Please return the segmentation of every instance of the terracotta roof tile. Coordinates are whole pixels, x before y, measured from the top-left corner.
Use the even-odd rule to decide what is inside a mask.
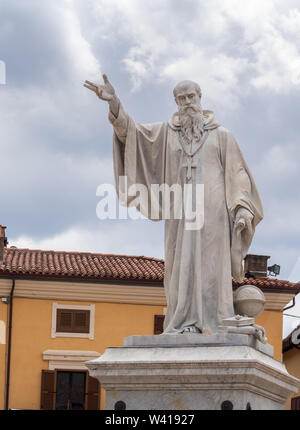
[[[113,255],[108,254],[68,252],[45,250],[36,250],[13,248],[4,248],[4,255],[3,264],[0,268],[0,276],[15,276],[69,278],[103,280],[131,280],[157,282],[162,282],[164,274],[164,260],[139,256]]]
[[[295,283],[285,280],[279,280],[276,278],[270,278],[266,277],[264,278],[246,278],[241,282],[237,282],[234,278],[233,281],[233,287],[236,288],[245,284],[257,286],[257,287],[272,290],[281,289],[297,291],[300,291],[300,284]]]
[[[162,284],[164,276],[164,261],[160,259],[141,256],[132,256],[94,253],[80,252],[70,252],[46,250],[35,250],[15,248],[4,248],[4,255],[3,264],[0,268],[0,276],[16,276],[57,278],[89,280],[115,280],[132,281],[155,282]],[[295,284],[288,281],[271,278],[246,278],[239,283],[233,279],[233,288],[237,288],[242,285],[249,284],[257,286],[263,289],[294,291],[300,291],[299,284]]]

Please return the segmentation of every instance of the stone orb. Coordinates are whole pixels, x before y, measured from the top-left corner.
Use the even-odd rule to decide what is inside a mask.
[[[266,300],[264,295],[262,291],[258,288],[252,285],[243,285],[237,289],[234,293],[234,301],[235,313],[244,316],[252,317],[256,317],[262,313],[264,309],[264,307]]]

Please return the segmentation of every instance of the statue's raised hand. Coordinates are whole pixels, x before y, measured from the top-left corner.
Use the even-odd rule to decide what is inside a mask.
[[[104,73],[103,76],[104,85],[98,85],[89,81],[85,80],[84,86],[97,94],[100,99],[110,102],[114,97],[115,95],[115,91],[113,87]]]

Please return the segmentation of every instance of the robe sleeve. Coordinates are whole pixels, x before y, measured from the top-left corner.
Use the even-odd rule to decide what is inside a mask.
[[[120,104],[117,118],[110,111],[109,119],[114,128],[113,145],[113,152],[114,172],[116,189],[120,204],[124,206],[130,207],[134,206],[146,217],[153,220],[161,220],[161,210],[153,216],[151,210],[151,184],[156,184],[160,185],[164,183],[165,171],[165,158],[167,139],[167,132],[168,128],[167,123],[158,123],[142,125],[134,122]]]
[[[254,180],[241,151],[235,139],[231,133],[226,132],[223,138],[225,140],[223,148],[223,158],[225,174],[225,190],[227,207],[229,216],[231,237],[231,253],[232,275],[239,283],[244,279],[243,261],[246,256],[252,241],[257,224],[263,219],[263,210],[261,200]],[[244,208],[251,212],[253,217],[250,229],[246,228],[241,230],[239,226],[235,224],[235,217],[239,208]]]

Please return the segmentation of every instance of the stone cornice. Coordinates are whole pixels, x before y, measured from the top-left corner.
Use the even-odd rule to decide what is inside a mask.
[[[35,299],[62,300],[88,302],[100,302],[121,303],[138,304],[159,305],[166,306],[166,301],[163,287],[159,287],[142,285],[135,285],[111,283],[95,283],[51,281],[16,280],[14,296]],[[0,297],[8,296],[11,288],[11,280],[7,279],[0,279]]]
[[[92,360],[100,357],[101,354],[95,351],[75,350],[47,350],[43,352],[43,360],[55,360],[76,361],[83,361]]]
[[[158,286],[138,284],[107,283],[51,281],[44,281],[17,279],[15,285],[14,297],[19,297],[35,299],[75,301],[86,302],[97,302],[120,303],[137,304],[166,306],[166,300],[164,290],[162,286]],[[293,292],[289,291],[285,292],[280,291],[276,292],[264,292],[266,299],[265,310],[270,310],[281,311],[293,298],[298,291]],[[5,297],[9,296],[12,282],[10,279],[0,279],[0,297]]]
[[[264,292],[265,297],[266,299],[265,310],[269,310],[282,311],[285,306],[292,300],[297,292],[294,293],[294,294],[290,292],[286,293],[278,292],[279,293],[275,292],[270,293]]]
[[[84,370],[88,370],[84,363],[88,360],[94,360],[100,357],[101,354],[95,351],[61,350],[47,350],[43,352],[43,360],[44,360],[49,362],[48,366],[49,370],[64,369]]]

